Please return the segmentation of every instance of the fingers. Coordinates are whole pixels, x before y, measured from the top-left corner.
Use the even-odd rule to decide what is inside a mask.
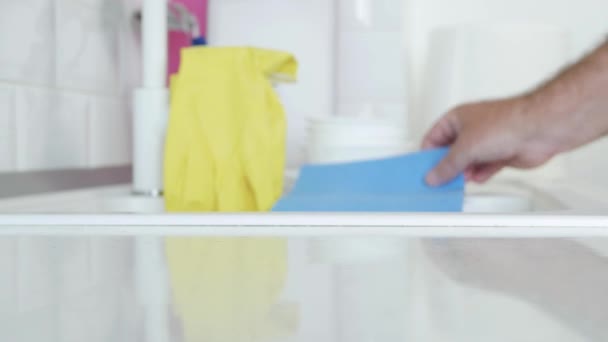
[[[465,149],[460,148],[460,146],[454,146],[447,157],[427,176],[427,183],[432,186],[437,186],[449,181],[457,176],[461,173],[464,173],[465,178],[467,181],[471,181],[482,184],[486,182],[508,165],[508,161],[504,161],[479,165],[471,165],[473,159],[468,160],[466,155],[459,158],[456,156],[450,156],[450,154],[463,154]]]
[[[449,113],[433,125],[433,126],[427,133],[423,139],[422,148],[425,149],[429,149],[447,146],[453,143],[457,136],[457,133],[451,121],[453,120],[451,112]]]
[[[432,186],[439,186],[455,178],[467,168],[471,162],[470,150],[461,142],[457,141],[452,147],[445,158],[427,175],[426,180],[427,183]]]
[[[470,168],[465,169],[464,174],[466,182],[473,181],[474,173],[474,172],[473,168],[469,167]]]
[[[459,114],[460,109],[456,108],[447,114],[442,118],[432,127],[424,138],[422,148],[426,149],[442,147],[453,145],[448,154],[439,164],[436,168],[429,173],[426,178],[426,182],[432,186],[438,186],[447,182],[456,177],[461,173],[465,171],[471,162],[470,154],[470,150],[459,136],[461,124],[459,121]],[[475,176],[469,172],[467,178]]]
[[[512,161],[517,161],[517,149],[512,146],[519,140],[514,134],[520,124],[518,120],[512,121],[513,104],[493,101],[466,105],[455,108],[436,123],[423,139],[423,149],[451,146],[447,155],[426,177],[427,183],[432,186],[439,186],[453,179],[463,172],[467,180],[484,183],[507,165],[514,166]]]
[[[507,163],[505,162],[498,162],[500,163],[495,163],[478,166],[474,168],[469,173],[467,180],[471,180],[471,181],[479,183],[484,183],[486,182],[505,167]]]

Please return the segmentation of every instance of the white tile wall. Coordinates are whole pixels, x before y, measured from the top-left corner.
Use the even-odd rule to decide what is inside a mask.
[[[55,56],[54,31],[53,0],[20,0],[18,1],[1,1],[0,8],[0,81],[4,81],[53,86],[54,81],[54,66]]]
[[[55,13],[56,13],[57,85],[63,88],[68,88],[114,94],[119,90],[118,83],[118,25],[121,19],[120,4],[119,0],[56,0]]]
[[[126,96],[137,83],[140,73],[131,71],[138,69],[137,44],[131,19],[133,3],[121,0],[22,0],[0,2],[0,172],[66,168],[99,167],[130,163],[130,109],[125,104]]]
[[[90,104],[87,96],[54,90],[42,89],[21,88],[17,90],[16,112],[18,127],[18,170],[73,168],[86,166],[87,156],[86,136],[87,120]]]
[[[128,163],[131,157],[131,147],[130,131],[131,126],[130,122],[125,122],[125,115],[122,102],[118,99],[111,97],[107,98],[98,98],[93,100],[91,104],[90,118],[88,124],[88,166],[95,167],[111,165],[123,165]]]

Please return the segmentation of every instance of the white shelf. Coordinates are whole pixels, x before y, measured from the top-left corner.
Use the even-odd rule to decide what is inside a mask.
[[[608,237],[608,216],[572,215],[539,215],[529,214],[525,215],[419,214],[278,214],[232,214],[226,215],[210,214],[208,215],[12,215],[0,216],[0,236],[33,235],[74,236],[259,236],[304,237],[369,236],[387,236],[416,238],[429,237],[461,238],[472,237],[488,237],[503,238],[524,237],[528,238],[597,237]]]

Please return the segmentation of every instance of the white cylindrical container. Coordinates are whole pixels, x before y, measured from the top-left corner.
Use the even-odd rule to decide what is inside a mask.
[[[145,88],[166,88],[166,81],[168,54],[168,0],[144,0],[142,14],[142,46],[143,68],[143,84]]]
[[[405,126],[407,122],[408,90],[406,79],[406,58],[403,47],[403,22],[402,10],[405,2],[401,0],[336,0],[337,6],[336,31],[336,84],[337,102],[336,111],[341,116],[389,117]]]
[[[133,129],[133,189],[136,194],[157,196],[162,194],[163,185],[162,172],[163,149],[169,108],[168,90],[166,84],[168,53],[168,0],[144,0],[142,14],[142,30],[143,86],[134,92],[133,104],[134,108]]]
[[[158,196],[162,194],[163,186],[163,165],[164,147],[167,125],[169,106],[169,91],[165,88],[143,88],[135,91],[134,98],[133,147],[133,190],[137,195]]]

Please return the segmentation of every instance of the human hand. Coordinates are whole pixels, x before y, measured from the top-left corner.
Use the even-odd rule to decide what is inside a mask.
[[[423,141],[423,149],[442,147],[451,145],[450,151],[446,158],[427,176],[427,182],[431,185],[436,186],[445,183],[463,172],[467,180],[483,183],[505,167],[530,168],[542,165],[557,153],[559,149],[556,143],[550,141],[539,134],[540,125],[526,99],[522,97],[496,101],[482,102],[464,105],[453,109],[438,121],[427,134]]]

